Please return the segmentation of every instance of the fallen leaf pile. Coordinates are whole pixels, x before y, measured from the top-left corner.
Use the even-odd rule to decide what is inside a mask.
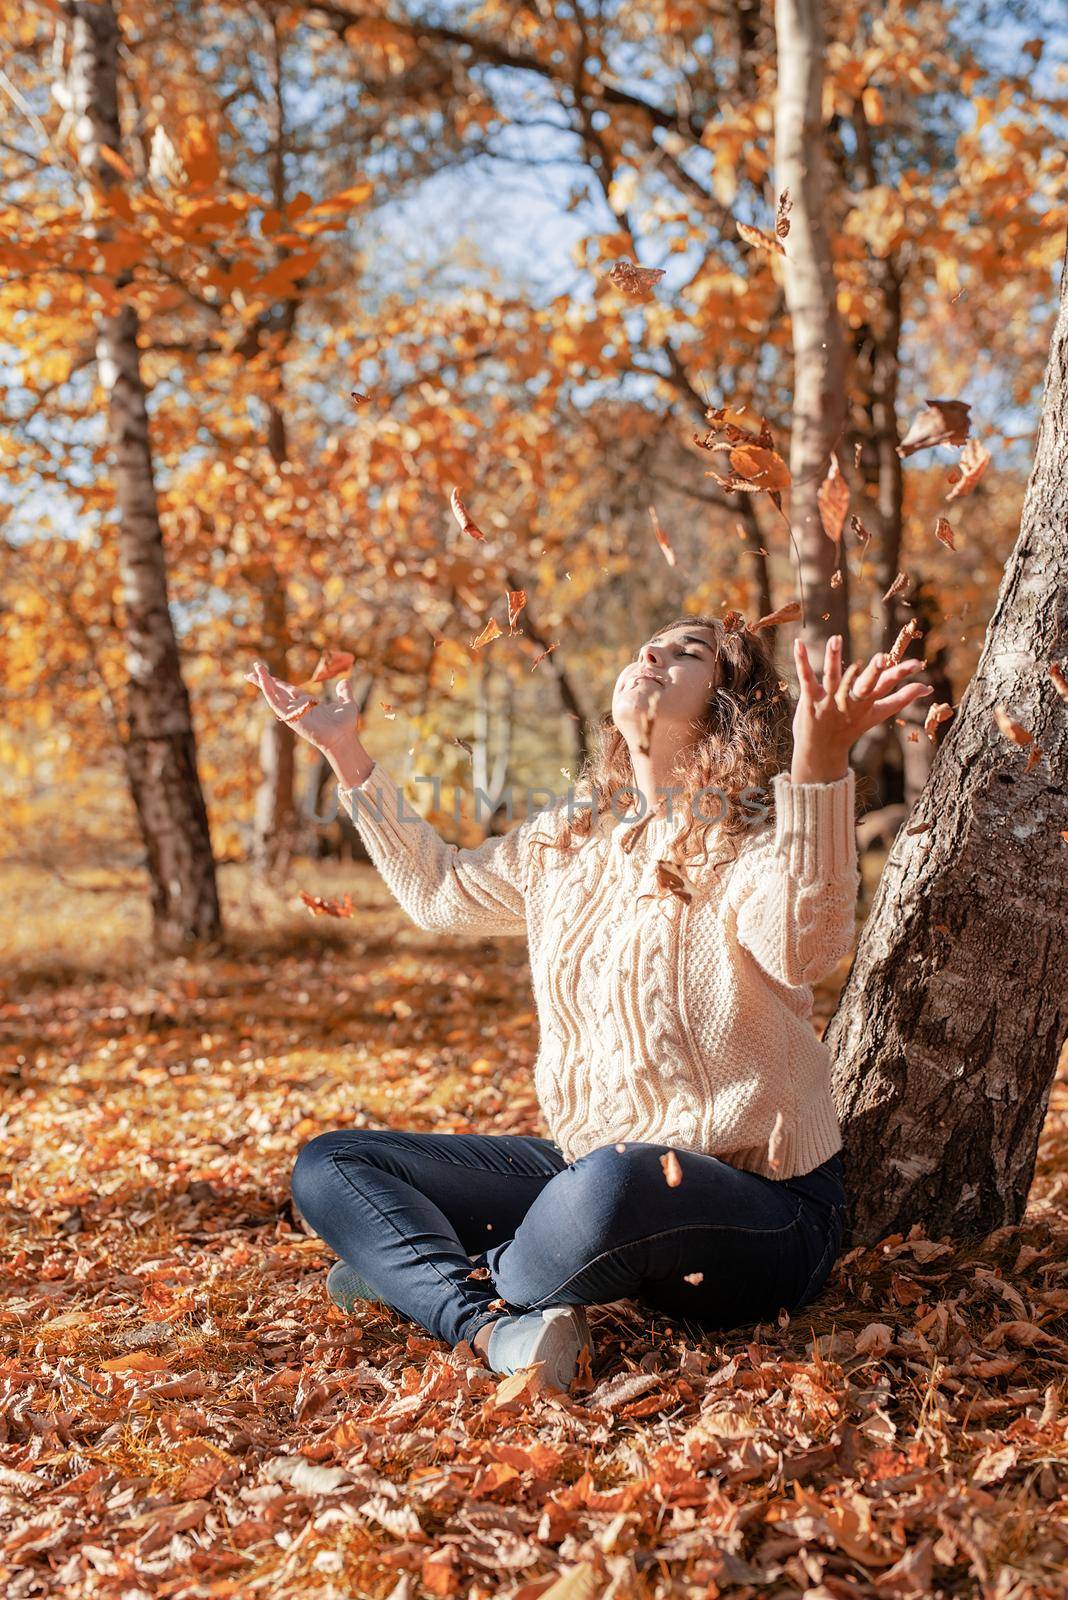
[[[228,913],[241,938],[227,956],[145,965],[123,947],[97,971],[51,970],[26,941],[72,909],[44,874],[7,898],[23,939],[0,993],[0,1059],[5,1085],[2,1245],[7,1293],[0,1316],[0,1574],[6,1595],[149,1600],[454,1596],[519,1600],[659,1596],[1060,1596],[1068,1551],[1068,1176],[1068,1082],[1055,1082],[1027,1220],[960,1250],[913,1233],[844,1251],[819,1299],[797,1316],[728,1332],[706,1331],[627,1301],[590,1310],[593,1351],[568,1394],[545,1387],[532,1369],[502,1379],[375,1301],[346,1316],[324,1297],[331,1252],[303,1227],[287,1187],[297,1149],[318,1132],[343,1126],[542,1133],[530,1076],[536,1038],[522,940],[438,940],[411,927],[370,868],[317,863],[304,874],[352,916],[309,918],[292,883],[268,917],[260,901]],[[664,1183],[678,1184],[680,1165],[670,1153]]]

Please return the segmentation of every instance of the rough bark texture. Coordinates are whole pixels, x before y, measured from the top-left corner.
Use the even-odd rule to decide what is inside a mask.
[[[834,1092],[843,1127],[847,1186],[853,1199],[854,1243],[868,1243],[921,1222],[931,1237],[974,1238],[1022,1217],[1051,1086],[1068,1023],[1064,952],[1068,929],[1068,852],[1060,834],[1068,825],[1068,711],[1049,674],[1050,662],[1065,663],[1068,641],[1068,274],[1064,273],[1046,378],[1040,432],[1016,547],[1009,559],[977,670],[936,757],[927,787],[891,850],[846,987],[824,1037],[834,1056]],[[1027,772],[1028,751],[1005,738],[993,718],[998,704],[1035,736],[1043,758]],[[928,831],[907,834],[920,821]]]
[[[194,734],[169,603],[144,386],[139,362],[137,314],[121,297],[127,280],[119,277],[111,303],[99,322],[97,355],[101,380],[108,395],[108,418],[119,517],[118,556],[123,598],[127,677],[124,762],[145,846],[151,889],[154,939],[160,948],[174,951],[220,935],[221,921],[207,813],[198,775]],[[94,4],[78,2],[63,7],[70,22],[69,102],[74,113],[80,164],[90,187],[86,204],[93,206],[92,189],[108,189],[120,179],[102,151],[121,152],[117,78],[119,34],[111,0]],[[98,238],[107,236],[103,225],[92,223]]]
[[[775,15],[778,80],[775,111],[776,192],[788,191],[793,203],[782,265],[785,298],[790,313],[794,356],[794,399],[790,462],[792,484],[788,509],[799,552],[803,607],[802,636],[809,647],[821,650],[829,634],[842,633],[845,659],[850,659],[847,584],[831,587],[838,549],[823,530],[816,496],[844,433],[846,398],[844,341],[837,309],[834,272],[827,230],[827,202],[823,152],[822,96],[824,37],[818,0],[776,0]]]

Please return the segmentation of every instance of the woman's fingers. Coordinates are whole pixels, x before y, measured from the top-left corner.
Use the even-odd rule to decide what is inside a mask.
[[[933,692],[933,686],[921,684],[908,684],[896,692],[875,701],[869,710],[877,716],[878,721],[883,721],[924,695]]]
[[[813,670],[808,656],[806,644],[801,639],[795,639],[794,644],[795,661],[802,695],[818,701],[822,696],[822,690]]]
[[[888,656],[881,652],[872,656],[869,662],[860,672],[852,686],[853,696],[860,697],[869,695],[876,687],[882,674],[888,663]]]
[[[840,635],[833,635],[828,638],[825,647],[823,685],[828,694],[835,695],[840,685],[842,670],[842,643]]]
[[[844,713],[848,712],[850,708],[848,703],[850,692],[859,697],[859,692],[856,687],[861,668],[859,663],[852,663],[846,670],[834,695],[835,701],[840,711]]]

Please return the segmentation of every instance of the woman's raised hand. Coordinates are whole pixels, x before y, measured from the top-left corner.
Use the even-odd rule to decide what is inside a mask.
[[[358,729],[360,716],[358,708],[352,699],[350,684],[344,679],[339,682],[336,701],[322,701],[300,689],[273,676],[262,663],[257,661],[250,672],[245,674],[246,680],[260,688],[270,708],[279,719],[293,728],[295,732],[329,757],[352,740]]]
[[[822,685],[813,669],[804,642],[795,639],[794,647],[800,691],[794,722],[793,782],[826,781],[845,772],[850,748],[862,733],[895,715],[919,697],[932,692],[931,685],[906,681],[923,663],[913,657],[894,664],[884,652],[873,655],[867,665],[853,663],[842,673],[841,637],[835,634],[826,643]]]

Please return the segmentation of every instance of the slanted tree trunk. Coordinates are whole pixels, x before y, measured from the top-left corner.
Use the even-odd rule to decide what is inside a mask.
[[[798,548],[804,611],[801,636],[819,660],[830,633],[842,634],[844,661],[850,660],[847,576],[842,563],[843,582],[832,587],[838,549],[823,529],[816,497],[844,433],[846,398],[845,346],[836,302],[836,288],[828,232],[828,202],[823,151],[822,92],[825,42],[819,0],[775,0],[775,18],[778,77],[775,111],[775,179],[777,196],[787,190],[793,203],[782,265],[784,293],[791,320],[794,361],[794,398],[790,458],[790,518]]]
[[[220,936],[221,919],[207,813],[198,774],[193,726],[170,609],[144,384],[140,367],[137,313],[122,297],[130,278],[120,274],[98,327],[98,368],[108,399],[108,422],[118,505],[118,562],[123,598],[126,673],[124,763],[145,847],[151,887],[154,940],[161,949],[173,951]],[[121,179],[104,151],[122,152],[118,96],[118,26],[111,1],[65,0],[63,9],[69,21],[69,72],[60,94],[73,115],[80,165],[86,179],[87,210],[96,211],[95,190],[111,190]],[[107,239],[107,223],[99,213],[90,225],[99,239]]]
[[[834,1055],[834,1090],[844,1135],[846,1179],[853,1201],[854,1242],[867,1243],[922,1222],[929,1236],[973,1237],[1020,1220],[1025,1208],[1052,1081],[1068,1025],[1064,954],[1068,933],[1068,854],[1060,832],[1068,827],[1068,711],[1048,670],[1068,652],[1068,280],[1065,270],[1046,377],[1039,437],[1017,544],[1006,569],[975,676],[938,751],[926,789],[890,852],[847,984],[823,1037]],[[1002,735],[993,716],[999,704],[1032,735],[1044,754],[1028,771],[1028,752]],[[908,834],[921,821],[927,831]]]

